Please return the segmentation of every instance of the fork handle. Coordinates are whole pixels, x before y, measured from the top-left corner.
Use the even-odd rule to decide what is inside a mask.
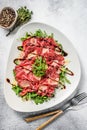
[[[45,114],[43,114],[36,116],[32,117],[28,117],[24,119],[26,122],[30,122],[38,119],[52,115],[57,113],[61,110],[54,110],[56,111],[49,112]]]
[[[50,123],[60,115],[64,112],[61,110],[59,110],[59,112],[53,116],[45,122],[38,127],[37,126],[36,130],[40,130],[46,126]]]

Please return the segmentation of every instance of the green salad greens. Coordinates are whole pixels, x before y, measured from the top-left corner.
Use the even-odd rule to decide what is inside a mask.
[[[43,31],[40,29],[39,29],[35,31],[35,33],[30,32],[29,34],[27,31],[24,37],[21,37],[21,41],[23,41],[29,38],[30,37],[34,37],[45,38],[49,37],[53,38],[53,34],[52,32],[49,36],[45,31]]]
[[[16,87],[16,85],[12,87],[12,90],[17,94],[15,95],[19,95],[19,94],[22,90],[22,88],[21,87],[17,85]]]
[[[42,104],[44,102],[49,100],[50,98],[46,96],[40,96],[38,95],[34,92],[30,93],[27,93],[24,97],[23,95],[22,99],[27,100],[32,100],[37,104]]]
[[[32,66],[33,72],[37,77],[41,77],[45,75],[45,70],[46,72],[47,67],[45,59],[44,60],[41,56],[37,58]]]

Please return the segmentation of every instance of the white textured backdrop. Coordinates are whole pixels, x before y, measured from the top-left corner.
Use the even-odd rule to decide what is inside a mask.
[[[82,75],[81,80],[79,86],[79,92],[83,92],[83,91],[87,92],[87,0],[0,0],[0,9],[6,6],[10,6],[15,8],[16,9],[17,9],[21,6],[25,6],[30,7],[28,8],[34,12],[34,13],[33,17],[31,21],[35,21],[47,23],[57,28],[67,36],[72,42],[77,51],[78,55],[80,59],[82,71]],[[36,130],[34,129],[48,118],[41,119],[28,124],[23,121],[23,117],[30,114],[19,113],[14,111],[7,105],[5,101],[3,92],[4,80],[4,75],[8,56],[10,48],[12,44],[13,39],[16,32],[15,32],[8,37],[5,36],[7,32],[4,30],[0,28],[0,130]],[[87,130],[87,108],[84,108],[78,111],[70,111],[65,114],[60,118],[59,118],[52,123],[47,127],[46,126],[45,130],[72,130]]]

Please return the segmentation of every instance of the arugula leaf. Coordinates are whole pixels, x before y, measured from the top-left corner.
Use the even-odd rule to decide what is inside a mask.
[[[53,35],[55,34],[51,33],[52,34],[47,37],[53,38],[55,36]]]
[[[66,75],[67,73],[67,69],[63,66],[61,69],[60,78],[59,79],[62,84],[69,83],[67,84],[71,84],[71,82],[67,79]]]
[[[71,84],[70,80],[67,79],[67,77],[65,77],[65,81],[69,84]]]
[[[33,72],[36,76],[41,77],[45,75],[45,72],[47,68],[46,62],[42,57],[38,57],[35,61],[36,62],[32,65],[33,71]]]
[[[13,86],[12,89],[16,94],[16,95],[20,95],[19,94],[22,90],[23,89],[18,86]]]
[[[61,43],[58,43],[59,46],[62,51],[63,49],[63,47]]]
[[[33,37],[46,38],[46,37],[53,38],[54,36],[52,32],[49,36],[45,31],[43,31],[39,29],[38,30],[37,29],[35,33],[30,32],[29,34],[27,31],[25,36],[20,38],[21,40],[22,41],[23,41],[29,38],[29,37]]]
[[[28,93],[22,97],[22,99],[27,100],[31,99],[30,98],[30,93]]]
[[[14,78],[16,75],[16,74],[13,68],[13,72]]]
[[[21,41],[23,41],[29,38],[30,36],[27,31],[26,34],[24,37],[21,37]]]
[[[22,98],[26,100],[33,100],[38,106],[38,104],[42,104],[44,102],[49,100],[50,98],[46,96],[42,96],[38,95],[34,92],[30,93],[28,93],[24,96]]]
[[[43,31],[40,29],[38,29],[38,31],[37,29],[35,33],[30,33],[31,36],[36,36],[40,38],[44,38],[49,37],[53,38],[53,34],[52,32],[49,36],[45,31]]]
[[[18,48],[17,46],[18,50],[23,51],[23,46],[18,46]]]
[[[39,95],[35,98],[33,98],[33,99],[36,104],[40,104],[38,103],[42,104],[44,102],[49,100],[50,98],[46,96],[39,96]]]

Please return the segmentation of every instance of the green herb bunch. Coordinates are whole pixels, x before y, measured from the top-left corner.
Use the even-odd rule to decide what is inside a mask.
[[[32,66],[33,72],[37,77],[41,77],[44,76],[47,68],[46,62],[41,56],[39,57],[35,60],[35,62]]]
[[[10,35],[11,32],[15,30],[18,26],[22,26],[21,25],[26,23],[30,20],[33,13],[33,12],[28,9],[27,8],[25,5],[24,7],[20,7],[17,11],[18,16],[17,21],[13,28],[9,30],[8,34],[6,36]]]

